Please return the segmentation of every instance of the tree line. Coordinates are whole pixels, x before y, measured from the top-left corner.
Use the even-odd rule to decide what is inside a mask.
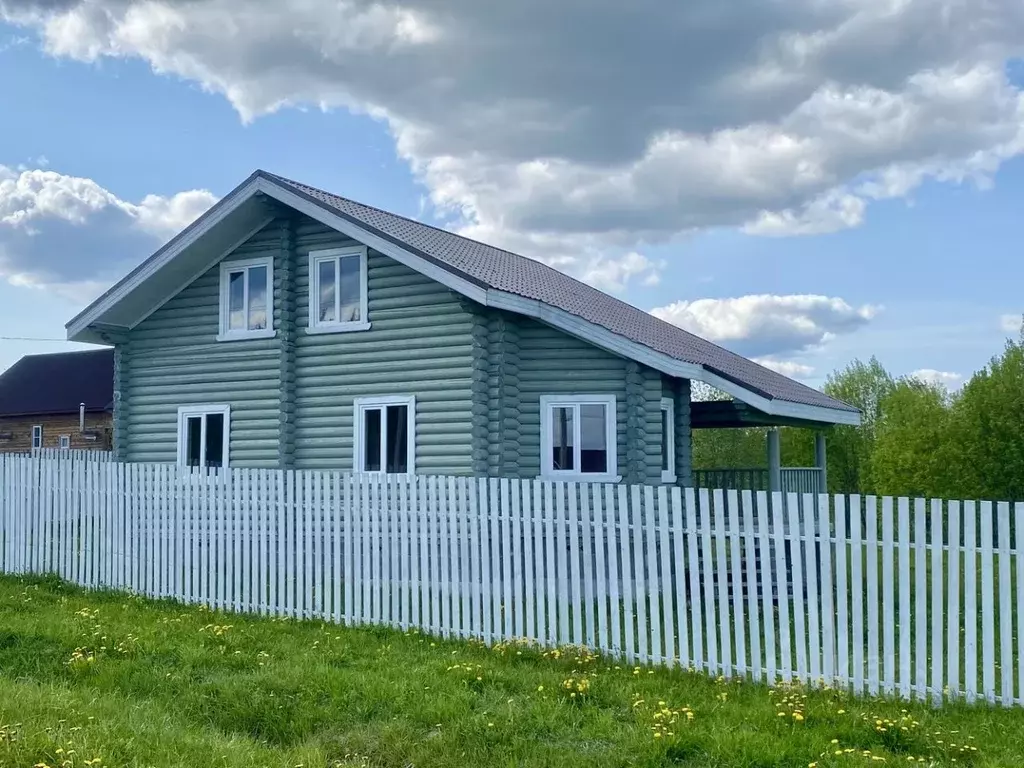
[[[1004,350],[973,376],[957,392],[907,376],[893,377],[875,357],[866,362],[857,360],[830,375],[822,391],[862,410],[861,426],[834,426],[827,430],[829,492],[948,498],[1024,500],[1024,329],[1020,337],[1006,342]],[[694,466],[699,468],[766,467],[765,431],[761,429],[693,430]],[[783,466],[814,466],[814,431],[786,427],[779,429]]]

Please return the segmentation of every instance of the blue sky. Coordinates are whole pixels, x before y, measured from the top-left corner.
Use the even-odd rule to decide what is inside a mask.
[[[256,3],[244,8],[231,0],[136,5],[128,0],[52,3],[0,0],[0,266],[0,370],[25,354],[69,348],[67,344],[15,338],[61,339],[65,322],[103,289],[258,166],[399,213],[445,225],[547,261],[667,319],[818,386],[836,366],[875,354],[896,374],[918,371],[954,386],[998,352],[1024,306],[1020,227],[1024,182],[1023,14],[1010,2],[988,8],[1002,32],[931,30],[937,49],[908,52],[900,37],[922,34],[931,17],[913,0],[896,17],[873,18],[867,0],[855,19],[795,16],[804,0],[793,0],[791,13],[749,20],[742,8],[669,18],[634,24],[637,50],[655,47],[663,26],[698,40],[712,23],[725,43],[692,61],[642,61],[644,78],[661,66],[668,89],[627,84],[630,62],[601,74],[608,87],[576,73],[602,67],[594,47],[569,36],[557,52],[542,38],[527,59],[541,59],[534,74],[505,52],[504,35],[530,19],[456,13],[460,0],[370,6],[358,0],[331,7],[347,24],[323,25]],[[844,45],[792,59],[792,36],[824,31]],[[587,18],[592,37],[617,26],[611,5]],[[452,52],[456,24],[472,25],[479,45]],[[880,50],[872,21],[892,32],[891,50]],[[226,19],[235,26],[222,40],[201,33]],[[280,43],[269,31],[293,22],[296,33]],[[748,38],[763,52],[751,59]]]

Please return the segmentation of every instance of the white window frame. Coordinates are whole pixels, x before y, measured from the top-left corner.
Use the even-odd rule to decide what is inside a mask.
[[[274,327],[274,283],[273,256],[221,262],[220,270],[220,314],[218,342],[273,338],[276,334]],[[230,273],[250,269],[256,267],[265,267],[267,271],[267,329],[247,330],[229,329],[229,310]],[[249,317],[248,276],[246,274],[245,283],[244,312],[247,322]]]
[[[223,415],[224,419],[223,444],[222,448],[223,458],[223,468],[230,467],[229,447],[230,443],[230,406],[226,404],[202,404],[178,407],[177,446],[178,466],[187,466],[187,421],[189,417],[216,415]],[[201,457],[201,464],[205,469],[205,435],[206,423],[204,418],[203,425],[203,432],[200,443]]]
[[[64,434],[59,436],[59,450],[70,450],[70,434]]]
[[[597,394],[570,394],[568,395],[544,395],[540,396],[541,419],[540,447],[541,457],[541,479],[547,479],[592,482],[618,482],[622,479],[617,467],[617,404],[615,395]],[[553,408],[568,406],[578,407],[582,405],[604,405],[606,409],[605,438],[608,451],[607,471],[603,473],[583,473],[579,469],[567,470],[556,470],[553,466],[552,416]],[[574,447],[576,453],[574,467],[580,467],[581,444],[580,435],[581,421],[577,417],[574,421],[575,436]]]
[[[43,446],[43,425],[32,425],[31,432],[31,444],[32,450],[40,450]]]
[[[407,438],[409,442],[407,458],[408,473],[391,473],[395,476],[410,476],[415,474],[416,432],[416,400],[414,395],[392,395],[355,398],[353,406],[354,411],[353,454],[353,471],[358,474],[377,475],[386,475],[387,432],[385,417],[381,422],[381,470],[377,472],[363,472],[365,448],[363,441],[365,432],[364,417],[367,410],[381,409],[387,406],[407,406]]]
[[[667,414],[665,421],[666,430],[661,439],[667,442],[667,449],[668,469],[663,469],[661,473],[662,483],[675,483],[677,479],[676,470],[676,457],[674,411],[674,400],[670,397],[662,397],[660,407],[660,411]],[[659,464],[661,460],[661,453],[659,449]]]
[[[371,327],[368,316],[368,281],[367,248],[363,246],[347,247],[313,251],[309,252],[308,283],[308,322],[306,332],[310,334],[321,334],[366,331]],[[320,322],[319,317],[319,263],[326,261],[336,262],[335,289],[335,318],[340,317],[340,295],[339,284],[341,258],[358,257],[360,266],[360,320],[345,322]]]

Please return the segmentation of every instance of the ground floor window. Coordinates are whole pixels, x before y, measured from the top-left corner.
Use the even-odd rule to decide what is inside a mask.
[[[230,407],[226,405],[196,405],[179,408],[178,415],[178,462],[180,466],[217,468],[229,466],[229,449]]]
[[[354,404],[355,412],[355,432],[354,471],[365,473],[398,474],[415,474],[415,398],[411,396],[384,396],[356,399]]]
[[[616,433],[616,400],[614,395],[580,395],[562,396],[550,395],[541,397],[541,475],[569,479],[576,478],[617,480]]]
[[[62,450],[70,450],[70,435],[59,435],[59,448]]]
[[[32,427],[31,440],[31,446],[33,450],[41,449],[43,444],[43,429],[42,425],[35,425]]]
[[[661,466],[663,483],[674,483],[676,479],[675,464],[675,438],[674,403],[672,398],[662,398],[661,403]]]

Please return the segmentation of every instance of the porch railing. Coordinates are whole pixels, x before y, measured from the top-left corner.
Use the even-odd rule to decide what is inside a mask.
[[[693,470],[694,486],[700,488],[714,488],[759,491],[770,491],[769,470],[765,468],[713,468]],[[821,470],[815,467],[781,468],[781,491],[785,493],[810,493],[815,494],[823,492]]]

